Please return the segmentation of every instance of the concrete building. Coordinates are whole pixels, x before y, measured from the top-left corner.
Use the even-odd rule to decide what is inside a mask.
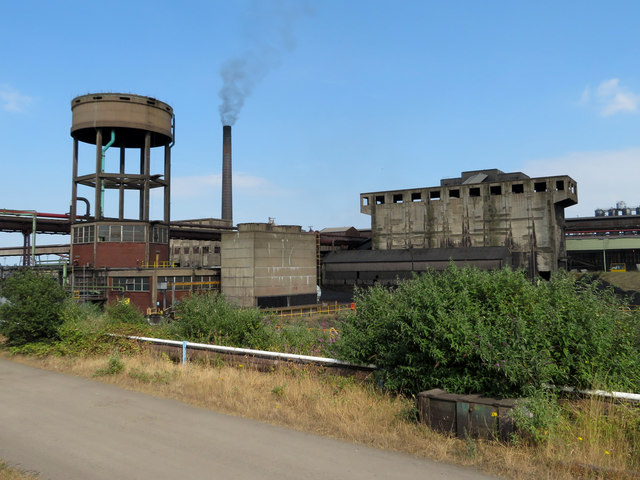
[[[222,234],[221,259],[222,292],[226,298],[242,307],[270,307],[289,306],[316,303],[317,288],[316,281],[316,234],[303,232],[299,226],[280,226],[269,223],[247,223],[238,225],[238,232],[226,232]]]
[[[547,278],[555,269],[566,267],[567,261],[564,231],[564,208],[577,203],[577,183],[568,176],[531,178],[522,172],[506,173],[496,169],[463,172],[460,178],[442,179],[439,186],[363,193],[359,196],[361,212],[371,216],[371,250],[330,252],[323,260],[322,289],[349,290],[355,286],[369,286],[375,283],[392,286],[399,279],[411,277],[412,272],[424,272],[427,268],[442,269],[452,261],[459,265],[469,265],[481,268],[497,268],[508,266],[527,269],[531,276],[540,275]]]
[[[487,247],[507,247],[514,266],[528,268],[531,274],[548,275],[559,267],[567,266],[564,233],[564,208],[577,203],[577,183],[568,176],[531,178],[521,172],[505,173],[496,169],[463,172],[460,178],[444,179],[435,187],[364,193],[360,195],[361,212],[371,216],[373,250],[470,248]]]

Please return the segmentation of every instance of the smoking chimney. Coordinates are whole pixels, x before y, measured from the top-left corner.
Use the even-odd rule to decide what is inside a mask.
[[[222,219],[233,222],[232,205],[232,176],[231,143],[231,125],[223,125],[223,157],[222,180]]]

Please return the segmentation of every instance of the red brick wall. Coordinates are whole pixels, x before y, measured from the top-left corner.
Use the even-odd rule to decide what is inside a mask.
[[[107,267],[116,268],[134,268],[139,266],[143,263],[154,263],[156,252],[160,252],[158,258],[160,262],[169,261],[169,249],[167,244],[149,244],[149,259],[145,257],[146,246],[145,243],[135,243],[131,242],[115,243],[104,242],[96,244],[96,258],[94,259],[94,244],[81,244],[73,246],[73,256],[78,266],[91,265],[97,268]]]

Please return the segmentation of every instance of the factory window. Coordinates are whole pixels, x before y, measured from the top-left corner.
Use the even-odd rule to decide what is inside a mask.
[[[420,192],[415,192],[411,194],[411,201],[414,202],[421,202],[422,200],[422,196]]]
[[[190,252],[190,247],[183,247],[183,254],[189,254]]]
[[[393,203],[394,203],[398,204],[403,203],[403,195],[401,194],[394,194],[393,197]]]
[[[476,187],[469,189],[469,196],[472,197],[480,197],[480,188]]]
[[[379,195],[375,197],[376,199],[376,204],[380,205],[385,203],[385,199],[384,195]]]
[[[209,254],[210,252],[210,247],[208,246],[203,246],[202,249],[202,253],[205,254]]]
[[[145,227],[141,225],[124,225],[122,228],[122,242],[145,242]]]
[[[494,186],[490,186],[490,194],[493,195],[501,195],[501,187],[500,185],[496,185]]]
[[[452,198],[460,198],[460,190],[458,189],[452,189],[450,190],[449,191],[449,197]]]
[[[110,226],[109,236],[109,240],[107,241],[114,242],[121,242],[122,238],[122,226],[120,225],[114,225]]]
[[[179,255],[180,253],[180,247],[174,247],[173,251],[174,255]]]
[[[155,225],[152,230],[152,243],[159,243],[164,244],[168,243],[168,234],[169,236],[168,228],[161,226]]]
[[[546,182],[535,182],[534,185],[534,192],[539,193],[546,192],[547,190],[547,186]]]
[[[214,249],[214,253],[219,254],[220,252],[220,248],[219,246],[215,246]]]
[[[439,190],[429,191],[429,196],[430,200],[438,200],[442,197],[440,197],[440,192]]]
[[[556,181],[556,191],[564,191],[564,181],[560,180],[558,181]]]
[[[512,193],[517,194],[519,194],[524,193],[524,184],[512,184]]]
[[[149,291],[149,277],[113,277],[113,287],[123,288],[126,292],[145,292]]]
[[[364,206],[368,206],[369,204],[369,197],[362,197],[363,205]]]
[[[94,225],[90,226],[75,227],[73,231],[73,244],[92,243],[94,240]]]
[[[193,253],[197,254],[200,253],[200,249],[199,246],[194,246],[193,249]]]
[[[98,242],[144,242],[145,238],[145,227],[141,225],[98,225]]]

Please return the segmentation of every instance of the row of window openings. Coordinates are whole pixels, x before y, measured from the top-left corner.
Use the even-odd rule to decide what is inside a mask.
[[[189,290],[193,288],[198,290],[211,289],[217,289],[216,284],[210,283],[217,280],[212,276],[173,276],[171,277],[158,277],[158,283],[181,283],[187,285],[175,285],[175,290]],[[145,292],[149,291],[150,285],[149,277],[113,277],[113,287],[128,292]],[[188,285],[193,282],[205,282],[201,284]]]
[[[98,242],[144,242],[146,230],[145,226],[139,225],[98,225]],[[75,227],[73,234],[73,244],[89,243],[93,243],[94,239],[94,226]],[[151,243],[168,243],[168,239],[169,233],[166,227],[153,226]]]
[[[189,253],[199,254],[201,250],[202,254],[209,254],[211,251],[209,246],[198,247],[197,245],[193,247],[174,247],[173,251],[174,255],[178,255],[182,252],[184,254],[191,254]],[[220,246],[214,246],[213,252],[217,254],[220,253]]]
[[[547,186],[547,182],[536,182],[534,185],[534,193],[548,192]],[[516,194],[520,194],[524,193],[524,184],[512,184],[511,193]],[[502,185],[490,186],[489,195],[502,195]],[[441,190],[434,190],[429,192],[429,200],[441,200]],[[481,197],[481,189],[478,187],[469,188],[469,197]],[[413,192],[411,195],[411,202],[422,202],[422,192]],[[397,204],[404,203],[404,194],[393,194],[392,201]],[[449,198],[460,198],[460,189],[449,189]],[[385,203],[385,195],[377,195],[375,198],[376,204],[380,205]],[[564,191],[564,181],[556,181],[556,191]],[[364,196],[364,204],[366,207],[369,203],[369,198]]]
[[[208,275],[201,276],[158,276],[158,283],[166,283],[168,289],[177,291],[184,290],[210,290],[218,288],[218,284],[213,282],[218,282],[220,278]]]

